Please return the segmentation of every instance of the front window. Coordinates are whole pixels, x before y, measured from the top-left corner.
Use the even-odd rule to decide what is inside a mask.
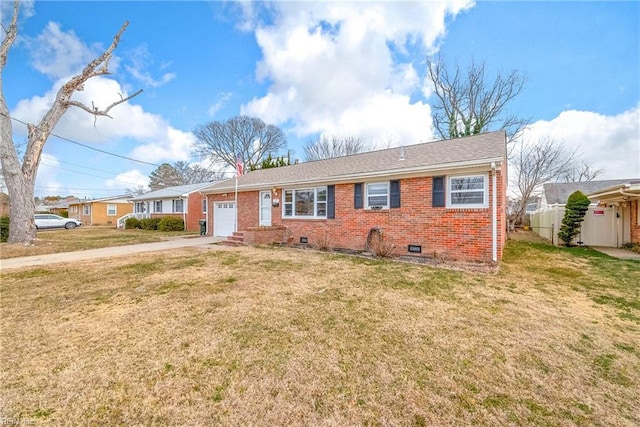
[[[173,207],[173,211],[174,213],[183,212],[183,200],[181,199],[176,199],[172,201]]]
[[[485,207],[487,204],[487,175],[476,175],[474,176],[467,176],[449,177],[448,196],[448,203],[450,207]]]
[[[291,218],[326,218],[327,206],[327,187],[319,187],[317,188],[301,189],[284,191],[283,216]]]
[[[369,209],[385,209],[389,207],[389,182],[384,182],[382,183],[370,183],[366,185],[366,207]]]
[[[154,201],[154,212],[157,213],[161,213],[163,209],[162,206],[162,201],[160,200],[156,201]]]
[[[90,215],[90,205],[88,204],[84,204],[83,207],[83,215]]]
[[[202,202],[202,211],[203,213],[207,213],[207,199],[203,199]]]
[[[108,204],[107,207],[107,215],[109,216],[113,216],[117,215],[117,205],[115,204]]]
[[[135,205],[135,212],[138,213],[144,213],[145,211],[145,203],[143,202],[136,202]]]

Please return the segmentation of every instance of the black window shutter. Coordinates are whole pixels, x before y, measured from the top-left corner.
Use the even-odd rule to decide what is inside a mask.
[[[335,217],[335,185],[331,185],[327,187],[327,218],[330,219],[334,219]]]
[[[363,184],[361,183],[358,183],[354,184],[354,207],[355,209],[359,209],[363,208]]]
[[[400,180],[393,180],[395,181],[390,181],[390,208],[400,208],[401,206],[400,184]]]
[[[432,194],[432,207],[445,207],[445,176],[437,176],[433,177]]]

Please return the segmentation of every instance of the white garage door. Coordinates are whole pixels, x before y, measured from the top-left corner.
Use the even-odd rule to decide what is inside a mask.
[[[226,237],[232,235],[234,231],[235,219],[235,202],[214,202],[214,236]]]

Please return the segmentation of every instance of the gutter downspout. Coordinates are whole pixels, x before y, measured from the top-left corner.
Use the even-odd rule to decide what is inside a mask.
[[[186,213],[186,209],[188,209],[188,198],[181,196],[180,198],[182,199],[183,203],[183,217],[184,231],[187,231],[187,224]]]
[[[208,196],[204,194],[200,191],[197,193],[203,196],[204,196],[206,211],[204,214],[205,224],[205,235],[208,236],[209,226],[209,215]]]
[[[492,161],[491,165],[492,173],[491,172],[492,178],[492,258],[493,262],[497,262],[497,205],[496,207],[497,199],[497,190],[496,163]]]

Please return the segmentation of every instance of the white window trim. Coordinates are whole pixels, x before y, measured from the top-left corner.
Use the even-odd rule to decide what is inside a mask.
[[[117,204],[107,204],[107,216],[117,216]],[[113,213],[109,213],[110,209],[110,207],[113,207]]]
[[[446,187],[446,208],[461,209],[486,208],[488,207],[489,184],[489,180],[488,173],[478,173],[480,174],[455,175],[447,176]],[[452,190],[451,180],[455,178],[474,178],[477,177],[482,177],[484,185],[483,188],[483,203],[452,204],[451,200],[451,196]],[[478,190],[468,190],[471,191],[480,191]]]
[[[365,209],[374,210],[369,204],[369,186],[372,185],[382,185],[382,184],[386,185],[386,206],[382,206],[379,210],[386,210],[390,209],[390,181],[386,181],[382,182],[373,182],[365,184],[365,189],[364,193],[365,203],[364,202]],[[378,204],[373,206],[379,206]]]
[[[311,220],[316,219],[326,219],[327,215],[326,214],[328,207],[328,187],[324,186],[312,187],[283,189],[282,194],[282,219],[307,219]],[[314,190],[314,215],[296,215],[295,204],[295,191],[309,191]],[[319,203],[325,203],[325,215],[321,216],[317,215],[318,207],[318,190],[325,190],[325,195],[327,198]],[[292,212],[291,216],[285,216],[287,202],[286,201],[286,193],[290,191],[292,192],[292,203],[291,201]]]
[[[91,205],[87,204],[83,204],[83,215],[87,216],[91,214]]]
[[[153,212],[156,213],[162,213],[164,204],[162,200],[155,200],[153,203]],[[160,208],[161,208],[158,212],[157,208],[157,204],[160,203]]]
[[[172,199],[172,213],[186,213],[185,210],[185,206],[184,199]],[[176,210],[176,208],[177,202],[181,202],[181,209],[180,211]]]
[[[208,204],[207,203],[207,199],[205,198],[206,199],[202,199],[202,205],[201,210],[202,208],[202,213],[207,213]]]

